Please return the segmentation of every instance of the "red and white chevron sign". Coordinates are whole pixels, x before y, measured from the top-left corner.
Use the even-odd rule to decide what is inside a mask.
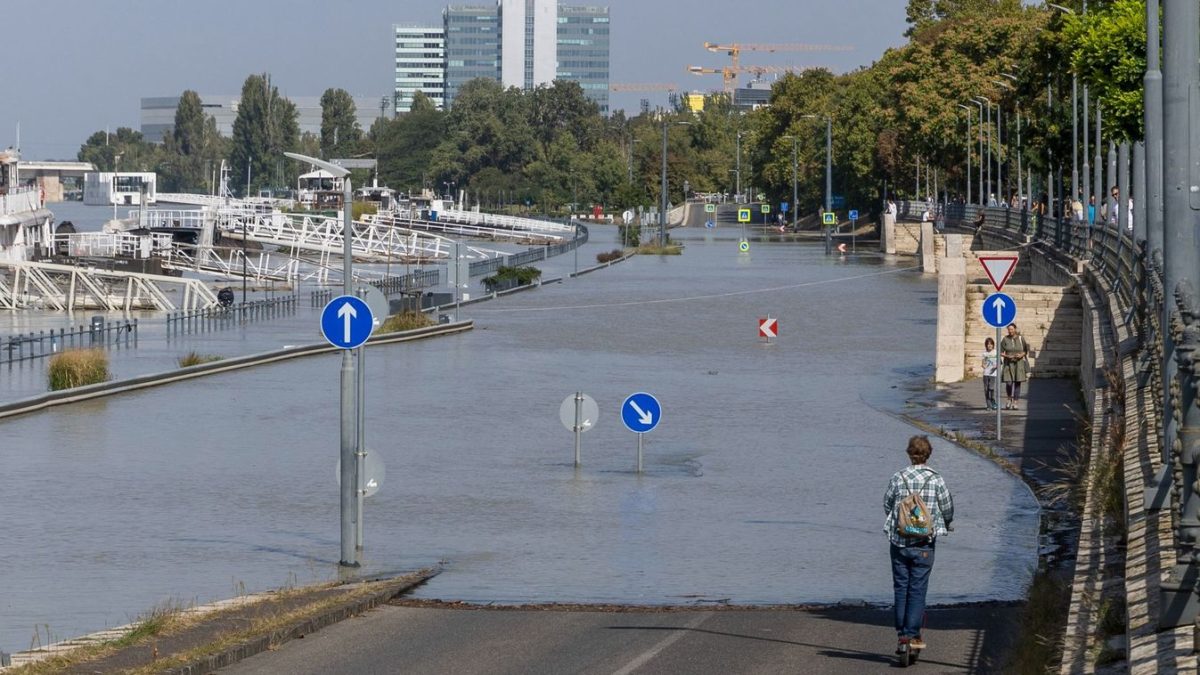
[[[766,339],[776,338],[778,335],[778,328],[777,319],[769,316],[759,318],[759,336]]]

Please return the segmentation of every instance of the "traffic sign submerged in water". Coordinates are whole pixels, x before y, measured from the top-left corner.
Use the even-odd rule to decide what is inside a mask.
[[[621,407],[621,413],[622,421],[629,430],[638,433],[646,433],[656,428],[661,418],[661,407],[659,402],[653,395],[642,392],[632,394],[626,398]]]

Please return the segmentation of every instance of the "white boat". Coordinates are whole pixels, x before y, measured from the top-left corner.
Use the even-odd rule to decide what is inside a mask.
[[[88,205],[134,205],[155,204],[157,200],[156,183],[156,174],[152,172],[90,172],[85,174],[84,193],[84,203]]]
[[[19,153],[11,148],[0,152],[0,262],[24,262],[33,260],[45,254],[52,241],[51,230],[54,215],[44,207],[41,191],[36,186],[23,186],[19,183],[17,168]]]

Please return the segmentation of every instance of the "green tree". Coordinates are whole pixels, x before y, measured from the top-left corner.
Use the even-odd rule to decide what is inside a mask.
[[[428,173],[433,152],[445,134],[445,113],[438,111],[430,99],[418,91],[414,96],[410,111],[393,120],[379,120],[373,128],[377,140],[378,170],[381,182],[394,188],[415,191],[432,185],[433,179]]]
[[[320,146],[324,158],[347,157],[358,153],[363,134],[356,118],[356,106],[350,94],[344,90],[330,88],[325,91],[320,99],[322,110],[322,118],[320,130]]]
[[[155,171],[161,162],[162,152],[158,145],[146,141],[140,132],[127,127],[120,127],[113,133],[98,131],[92,134],[81,147],[76,157],[80,161],[93,163],[99,171],[125,171],[138,172]]]
[[[1065,22],[1064,35],[1073,48],[1070,58],[1074,71],[1091,86],[1091,93],[1095,94],[1102,109],[1106,127],[1115,130],[1114,137],[1126,140],[1142,138],[1143,132],[1143,78],[1146,66],[1145,0],[1116,0],[1110,4],[1085,16],[1079,15],[1068,17]]]
[[[269,75],[250,75],[245,81],[233,129],[233,144],[230,156],[230,165],[237,185],[240,178],[250,172],[250,192],[264,185],[280,186],[293,184],[298,171],[293,162],[285,161],[282,153],[296,148],[299,140],[298,114],[295,105],[280,95],[277,88],[271,85]]]

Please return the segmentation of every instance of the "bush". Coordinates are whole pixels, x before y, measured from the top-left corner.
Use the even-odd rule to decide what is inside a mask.
[[[378,204],[374,202],[353,201],[351,210],[353,219],[357,221],[361,220],[364,215],[369,214],[376,214],[378,211]]]
[[[640,245],[641,229],[641,225],[625,225],[623,224],[618,226],[618,230],[621,240],[622,245],[628,247],[636,247]]]
[[[89,349],[87,350],[68,350],[51,357],[48,370],[50,391],[55,391],[104,382],[110,379],[107,354],[103,350]]]
[[[519,267],[501,266],[494,275],[482,279],[482,283],[489,292],[530,284],[537,280],[542,274],[541,270],[532,266]]]
[[[219,361],[225,358],[217,355],[203,355],[193,351],[179,358],[178,363],[181,368]]]
[[[386,333],[404,331],[427,327],[435,324],[435,322],[429,315],[419,312],[410,311],[390,316],[379,328],[377,332]]]
[[[596,258],[598,263],[605,263],[620,259],[624,255],[624,251],[621,249],[615,249],[609,252],[604,252],[597,254]]]

